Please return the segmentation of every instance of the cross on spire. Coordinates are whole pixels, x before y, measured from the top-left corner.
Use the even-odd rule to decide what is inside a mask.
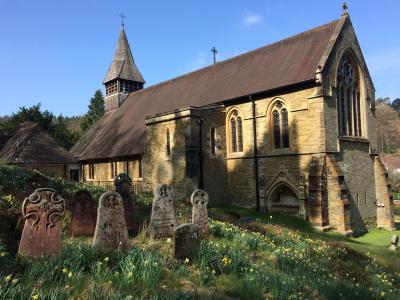
[[[215,47],[213,47],[212,46],[211,51],[213,54],[213,61],[215,65],[216,62],[216,57],[217,51]]]
[[[343,11],[342,16],[347,16],[348,14],[348,7],[346,2],[345,1],[342,5]]]
[[[122,12],[119,16],[121,17],[121,25],[124,29],[124,18],[126,18],[126,14],[125,16]]]

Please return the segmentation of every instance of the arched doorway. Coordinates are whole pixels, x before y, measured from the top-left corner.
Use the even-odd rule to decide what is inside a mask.
[[[300,206],[298,197],[295,191],[290,187],[283,183],[278,185],[274,188],[270,194],[269,199],[271,207],[272,212],[280,212],[290,214],[298,214]]]

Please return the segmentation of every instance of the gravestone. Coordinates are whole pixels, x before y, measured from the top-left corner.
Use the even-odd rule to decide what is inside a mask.
[[[36,173],[28,179],[27,179],[26,183],[30,192],[33,192],[37,189],[42,188],[47,188],[48,186],[49,180],[44,176],[38,173]]]
[[[399,241],[399,236],[394,234],[393,236],[392,234],[391,243],[390,250],[395,251],[397,250]]]
[[[184,260],[188,258],[191,262],[195,257],[199,251],[200,243],[200,227],[195,224],[183,224],[179,226],[174,230],[174,257],[179,260]]]
[[[85,190],[81,190],[75,193],[74,198],[71,204],[71,211],[72,213],[70,229],[70,234],[74,236],[93,236],[95,231],[96,223],[96,204],[93,200],[89,192]]]
[[[173,202],[172,193],[170,187],[164,184],[157,187],[154,192],[154,197],[152,205],[152,210],[150,222],[149,226],[150,236],[154,238],[173,236],[175,227],[177,226],[177,224]]]
[[[131,198],[132,181],[128,174],[121,173],[116,176],[114,180],[114,184],[116,192],[120,194],[123,200],[125,219],[126,224],[129,235],[133,234],[135,228],[134,217],[134,213],[133,202]]]
[[[24,200],[22,207],[22,215],[25,221],[18,252],[21,255],[28,256],[36,258],[45,255],[58,255],[61,251],[61,219],[65,212],[65,201],[55,190],[47,188],[36,189],[29,197]]]
[[[106,251],[114,250],[118,249],[125,250],[129,248],[128,236],[124,214],[123,202],[121,197],[118,193],[109,191],[104,193],[100,198],[99,202],[97,220],[94,238],[93,242],[93,246],[101,250]]]
[[[192,210],[192,223],[198,225],[200,229],[200,234],[203,235],[207,233],[208,231],[208,214],[207,205],[209,201],[209,197],[207,192],[203,190],[199,189],[195,191],[194,191],[191,196]]]

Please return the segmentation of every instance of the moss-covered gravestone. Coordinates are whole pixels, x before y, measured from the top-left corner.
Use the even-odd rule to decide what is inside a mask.
[[[61,251],[61,219],[65,212],[65,201],[55,190],[44,188],[35,190],[29,197],[24,200],[22,207],[22,214],[25,222],[18,253],[21,255],[33,257],[38,257],[46,255],[58,255]]]
[[[70,206],[72,215],[71,218],[70,230],[70,234],[74,236],[93,236],[95,231],[96,223],[96,203],[92,199],[90,193],[86,190],[80,190],[74,194],[74,198]]]
[[[125,221],[123,203],[121,196],[115,192],[106,192],[100,197],[98,209],[97,221],[93,243],[93,247],[105,251],[110,251],[120,249],[125,250],[129,248],[128,235]]]
[[[149,226],[150,236],[154,238],[173,236],[175,227],[177,226],[177,224],[173,202],[172,192],[170,187],[166,185],[160,185],[155,189],[154,193],[154,197],[152,205],[152,210],[150,222]]]
[[[195,258],[199,250],[200,244],[200,229],[198,225],[194,224],[184,224],[177,227],[174,231],[174,257],[179,260],[183,260],[188,259],[191,261]]]
[[[194,191],[191,196],[192,210],[192,223],[198,225],[200,229],[200,233],[201,235],[205,235],[208,231],[208,214],[207,205],[209,201],[209,197],[207,192],[203,190],[199,189],[195,191]]]

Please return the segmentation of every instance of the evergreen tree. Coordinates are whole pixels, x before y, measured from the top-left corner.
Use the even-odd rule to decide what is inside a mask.
[[[90,128],[104,113],[104,98],[102,93],[101,90],[96,90],[94,97],[92,97],[88,106],[88,111],[85,115],[81,124],[81,130],[84,132]]]
[[[55,139],[57,143],[68,150],[74,145],[79,138],[79,132],[74,132],[69,130],[66,123],[66,118],[61,115],[57,117],[47,110],[41,112],[41,103],[28,108],[24,107],[20,107],[17,113],[12,114],[11,116],[4,120],[4,122],[0,123],[0,133],[10,135],[14,132],[21,123],[29,121],[37,124],[45,131],[49,134]]]

